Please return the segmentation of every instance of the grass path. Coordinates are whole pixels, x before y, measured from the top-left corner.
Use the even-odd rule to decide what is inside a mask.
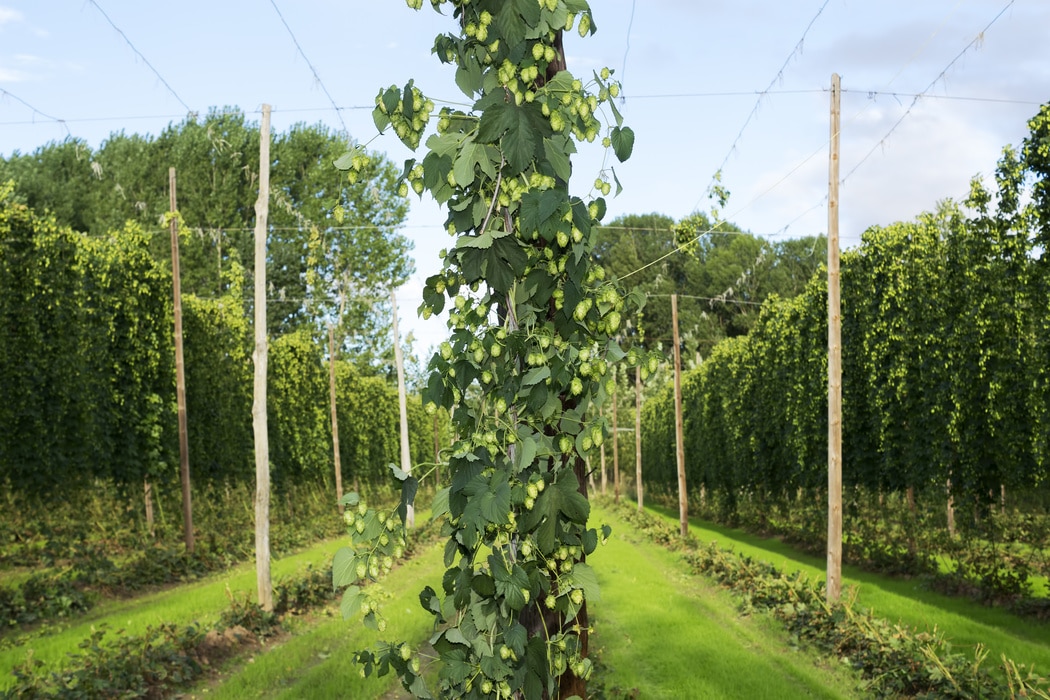
[[[849,595],[848,587],[855,586],[858,603],[891,622],[902,622],[921,630],[936,628],[944,632],[957,652],[971,654],[978,643],[990,650],[988,665],[997,665],[1001,654],[1019,663],[1032,664],[1040,675],[1050,675],[1050,625],[1022,619],[1002,609],[986,607],[970,600],[941,594],[927,589],[919,579],[901,579],[865,572],[853,566],[843,566],[844,596]],[[789,572],[800,570],[817,579],[824,579],[826,562],[821,558],[801,553],[778,540],[761,538],[742,531],[694,520],[690,524],[690,532],[701,542],[717,541],[720,545],[773,564]],[[646,509],[677,524],[678,514],[663,508]]]
[[[602,586],[602,600],[592,606],[597,631],[593,644],[603,648],[606,687],[639,688],[642,698],[855,698],[856,677],[846,670],[821,668],[824,662],[816,656],[789,650],[782,630],[765,618],[739,618],[730,595],[689,574],[676,556],[648,543],[631,539],[627,524],[596,508],[595,522],[612,521],[614,537],[591,558]],[[226,678],[190,695],[197,698],[271,698],[344,697],[358,699],[400,697],[396,679],[362,679],[350,661],[352,650],[369,646],[377,635],[336,615],[310,626],[305,626],[279,646],[271,648],[229,672]],[[443,571],[440,547],[436,547],[391,573],[382,586],[391,598],[384,603],[390,625],[383,637],[423,643],[431,631],[431,619],[418,607],[418,592],[427,582],[436,587]]]
[[[344,620],[336,609],[333,615],[313,625],[307,623],[278,646],[269,648],[210,686],[207,693],[195,692],[189,697],[214,699],[269,698],[347,698],[360,699],[381,697],[399,684],[393,676],[363,679],[351,659],[352,651],[372,646],[378,634],[358,623]],[[381,585],[388,597],[382,605],[389,624],[382,637],[388,639],[407,639],[419,644],[428,640],[434,619],[422,609],[418,600],[419,591],[428,584],[440,590],[440,580],[444,571],[441,546],[433,546],[388,574]]]
[[[246,563],[204,579],[125,600],[105,600],[83,615],[62,624],[52,633],[29,637],[22,646],[0,650],[0,689],[9,686],[13,679],[9,671],[24,661],[29,651],[49,668],[55,668],[67,655],[78,651],[78,644],[90,635],[93,629],[104,623],[114,630],[123,629],[130,634],[141,634],[147,627],[167,623],[187,625],[193,622],[212,623],[218,620],[220,612],[229,606],[229,594],[255,596],[256,584],[254,563]],[[308,565],[325,566],[338,546],[338,541],[332,540],[317,544],[297,554],[272,560],[272,575],[275,582],[279,577],[292,574]]]
[[[860,680],[845,668],[830,668],[816,655],[790,650],[784,631],[766,617],[740,617],[731,596],[702,577],[690,575],[678,555],[635,537],[624,522],[597,507],[592,515],[596,522],[610,522],[615,530],[608,543],[597,551],[590,561],[598,573],[602,599],[592,606],[596,634],[593,643],[602,650],[606,686],[640,690],[640,698],[654,699],[707,698],[836,698],[861,697],[856,690]]]

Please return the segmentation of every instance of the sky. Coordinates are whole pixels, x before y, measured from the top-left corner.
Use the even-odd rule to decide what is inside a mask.
[[[1048,0],[590,0],[598,33],[584,40],[574,33],[566,39],[567,64],[579,76],[608,66],[624,84],[619,108],[637,136],[633,157],[614,167],[624,193],[609,202],[609,217],[656,212],[678,219],[711,206],[707,193],[716,171],[731,194],[723,214],[742,228],[773,240],[827,232],[830,76],[839,73],[842,85],[840,227],[843,248],[856,247],[865,228],[911,219],[946,198],[963,199],[973,176],[989,177],[1004,146],[1021,143],[1027,122],[1050,97],[1050,61],[1044,49],[1050,18]],[[158,134],[170,123],[213,107],[238,106],[257,120],[263,103],[273,106],[273,128],[279,132],[296,122],[325,123],[399,163],[412,155],[394,136],[377,136],[370,112],[378,89],[413,80],[434,101],[463,102],[450,70],[429,53],[435,34],[453,30],[453,22],[428,7],[415,13],[401,0],[190,0],[0,0],[0,157],[74,135],[96,148],[113,132]],[[405,327],[414,333],[417,351],[425,351],[445,337],[444,323],[414,318],[424,279],[441,268],[437,252],[451,243],[442,226],[444,215],[432,202],[414,200],[403,233],[415,242],[416,276],[397,293]],[[602,148],[584,144],[574,161],[573,192],[584,196],[603,165]]]

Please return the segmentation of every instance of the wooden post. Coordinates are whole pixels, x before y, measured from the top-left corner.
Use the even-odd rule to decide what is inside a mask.
[[[433,417],[434,460],[435,458],[435,490],[440,490],[440,444],[440,439],[438,419],[438,414],[436,410]]]
[[[641,384],[641,367],[635,367],[635,434],[636,498],[639,513],[643,510],[642,456],[641,439],[641,407],[642,403]]]
[[[621,489],[621,485],[618,456],[618,379],[614,369],[613,377],[615,382],[612,399],[613,419],[613,434],[612,439],[614,482],[614,502],[619,503]]]
[[[600,459],[601,481],[601,493],[604,497],[607,493],[608,475],[607,475],[605,446],[604,441],[600,447]],[[599,413],[600,417],[604,414],[600,408]]]
[[[398,328],[398,317],[396,295],[392,288],[391,293],[394,352],[398,386],[400,426],[400,445],[401,469],[411,475],[411,458],[409,446],[409,437],[407,411],[407,402],[402,352],[400,346]],[[410,504],[407,509],[405,526],[410,528],[414,526],[414,507]]]
[[[273,601],[270,562],[269,526],[270,485],[267,402],[267,364],[268,360],[267,341],[266,264],[270,167],[270,105],[264,104],[262,108],[262,120],[260,130],[260,166],[259,195],[255,206],[256,222],[255,228],[254,313],[255,324],[253,418],[256,476],[255,515],[255,538],[258,604],[266,611],[273,611]]]
[[[831,138],[829,166],[828,247],[828,501],[827,583],[826,596],[828,603],[837,602],[841,593],[842,522],[842,392],[841,359],[841,313],[839,267],[839,167],[840,113],[840,79],[838,74],[833,74],[831,92]]]
[[[150,537],[155,537],[155,523],[153,507],[152,489],[152,485],[147,475],[144,481],[144,491],[145,513],[147,527]]]
[[[343,496],[343,489],[337,411],[336,370],[337,350],[335,340],[335,331],[334,326],[330,324],[329,329],[330,363],[330,408],[335,480],[337,502],[341,501]],[[340,502],[339,511],[343,513],[344,507]]]
[[[180,259],[179,258],[176,190],[176,169],[170,166],[169,174],[170,208],[171,213],[170,224],[174,309],[174,336],[176,371],[178,436],[179,443],[180,471],[184,525],[184,539],[187,552],[193,553],[195,544],[193,527],[186,404],[182,320]]]
[[[674,387],[675,409],[676,452],[679,492],[680,520],[680,536],[685,537],[688,531],[688,503],[684,449],[684,431],[681,386],[681,357],[678,315],[677,294],[671,294],[674,354]]]

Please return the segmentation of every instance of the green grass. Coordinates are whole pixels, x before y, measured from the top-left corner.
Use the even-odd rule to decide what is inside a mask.
[[[603,681],[607,688],[638,689],[641,698],[665,699],[696,698],[836,698],[859,697],[859,677],[812,654],[791,650],[782,628],[768,617],[740,617],[731,596],[702,577],[689,575],[678,555],[634,538],[626,524],[597,507],[592,515],[596,522],[611,522],[614,536],[590,558],[598,574],[602,598],[590,608],[596,631],[591,647],[602,649]]]
[[[212,684],[206,696],[210,698],[374,698],[382,696],[393,687],[400,687],[394,676],[361,678],[357,667],[350,660],[353,651],[370,647],[379,636],[389,640],[410,640],[417,645],[428,640],[434,619],[419,605],[418,594],[427,583],[439,590],[443,572],[441,547],[433,546],[390,573],[380,585],[388,597],[383,603],[383,612],[389,622],[387,628],[381,635],[364,627],[360,622],[342,619],[338,612],[314,626],[305,626],[277,647],[255,655],[252,661],[243,665],[217,684]]]
[[[256,584],[254,563],[247,563],[205,579],[126,600],[106,600],[85,614],[40,635],[31,635],[19,646],[0,650],[0,689],[5,688],[13,681],[9,671],[24,660],[29,651],[48,668],[57,668],[67,654],[78,652],[78,644],[90,635],[93,629],[105,623],[114,631],[122,629],[129,634],[141,634],[147,627],[167,623],[187,625],[193,622],[212,623],[218,620],[220,612],[228,607],[230,594],[255,596]],[[326,541],[296,554],[272,562],[272,575],[275,582],[280,576],[292,574],[309,563],[319,566],[327,564],[338,545],[338,541]]]
[[[944,632],[956,651],[969,654],[979,643],[990,651],[989,664],[997,664],[1001,653],[1018,663],[1032,664],[1040,675],[1050,675],[1050,625],[1025,620],[1003,609],[987,607],[968,599],[943,595],[927,589],[919,579],[902,579],[864,572],[853,566],[843,566],[844,597],[853,594],[846,588],[854,586],[858,603],[891,622],[902,622],[921,630],[936,628]],[[815,578],[824,579],[826,563],[824,559],[802,553],[776,540],[761,538],[741,531],[691,519],[690,532],[701,542],[717,541],[719,545],[773,564],[789,572],[800,570]],[[678,522],[678,514],[665,508],[646,508],[652,512],[674,522]]]
[[[855,698],[859,679],[851,672],[812,654],[789,649],[781,628],[768,617],[740,618],[730,595],[689,574],[678,557],[646,542],[631,541],[627,526],[601,510],[594,511],[595,522],[612,520],[615,535],[591,558],[602,586],[602,600],[591,607],[597,633],[591,644],[602,649],[605,687],[638,688],[643,698]],[[350,659],[353,650],[369,647],[378,636],[357,623],[344,621],[337,615],[312,625],[306,624],[280,645],[260,653],[208,686],[207,698],[401,697],[395,679],[362,679]],[[418,592],[427,582],[436,587],[443,571],[439,546],[391,573],[382,586],[390,598],[383,604],[389,625],[382,638],[423,643],[431,630],[432,620],[418,605]],[[203,685],[192,696],[205,697]]]

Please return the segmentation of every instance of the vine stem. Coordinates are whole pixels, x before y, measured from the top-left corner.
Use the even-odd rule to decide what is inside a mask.
[[[495,210],[502,183],[502,171],[506,161],[501,151],[501,160],[500,167],[498,172],[493,195],[489,209],[479,231],[479,235],[484,233]],[[509,216],[504,220],[509,222]],[[506,228],[508,234],[510,229]]]

